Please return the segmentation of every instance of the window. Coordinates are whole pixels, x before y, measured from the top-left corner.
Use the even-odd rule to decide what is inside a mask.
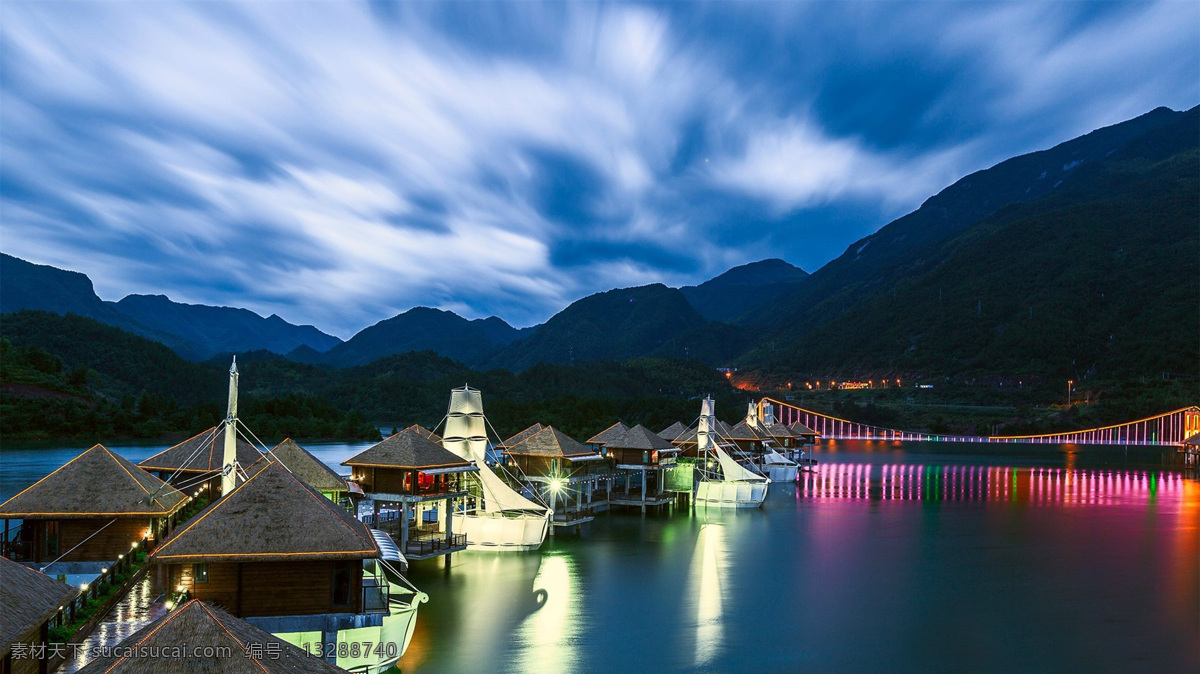
[[[53,559],[59,555],[60,537],[60,522],[51,520],[45,522],[43,555],[48,558]]]
[[[648,464],[650,461],[649,452],[647,451],[643,451],[643,455],[642,462],[644,464]]]
[[[208,575],[207,564],[193,564],[193,579],[194,583],[208,583]]]
[[[351,592],[352,574],[351,572],[354,562],[335,562],[333,567],[332,598],[332,605],[336,607],[347,607],[351,605]]]

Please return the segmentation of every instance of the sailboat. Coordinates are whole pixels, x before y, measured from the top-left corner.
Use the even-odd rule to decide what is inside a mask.
[[[697,482],[694,501],[696,506],[739,508],[760,507],[765,499],[770,479],[755,473],[740,464],[728,453],[717,433],[714,412],[715,403],[710,396],[703,400],[697,435],[697,443],[699,478]]]
[[[769,478],[773,482],[793,482],[797,480],[799,472],[799,464],[785,456],[776,449],[775,442],[780,433],[790,435],[785,426],[777,428],[768,405],[768,418],[760,420],[757,405],[750,403],[747,412],[746,423],[763,436],[762,451],[757,468],[760,473]]]
[[[486,462],[488,445],[487,426],[480,391],[465,386],[452,390],[442,441],[443,446],[463,459],[474,461],[478,469],[478,491],[464,508],[453,513],[453,529],[466,535],[468,550],[521,551],[538,549],[546,539],[552,510],[544,505],[534,502],[516,491]]]

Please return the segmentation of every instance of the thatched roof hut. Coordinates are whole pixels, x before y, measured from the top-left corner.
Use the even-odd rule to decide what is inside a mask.
[[[122,518],[166,517],[183,506],[187,499],[184,494],[98,443],[4,503],[0,507],[0,519],[53,519],[107,517]]]
[[[109,655],[98,658],[79,670],[79,674],[136,674],[151,671],[161,674],[183,673],[190,674],[323,674],[345,671],[309,653],[216,607],[197,600],[192,600],[135,632],[112,649]],[[186,644],[188,652],[185,657],[178,657],[178,649]],[[207,656],[195,655],[193,647],[201,647]]]
[[[280,462],[290,471],[309,485],[322,492],[344,492],[348,490],[347,482],[336,472],[312,454],[300,446],[292,438],[287,438],[272,449],[269,455]]]
[[[561,458],[573,461],[601,459],[601,456],[560,431],[552,427],[547,427],[529,436],[519,443],[508,447],[505,453],[516,456],[527,456],[551,458]]]
[[[679,451],[676,446],[639,424],[631,428],[619,437],[610,441],[605,444],[607,449],[625,449],[647,451]]]
[[[225,425],[221,425],[202,432],[176,445],[146,459],[138,464],[142,469],[188,473],[200,473],[219,472],[223,469]],[[254,446],[239,437],[236,441],[236,459],[243,468],[253,465],[263,456]]]
[[[508,448],[512,448],[534,434],[539,433],[547,427],[540,423],[536,423],[503,441],[502,445]]]
[[[472,467],[472,464],[427,438],[411,426],[391,436],[342,463],[347,466],[409,469],[427,471],[431,469],[460,468]]]
[[[612,425],[587,440],[587,444],[591,444],[606,445],[622,437],[630,428],[622,422],[619,421]]]
[[[677,421],[659,432],[658,435],[668,441],[673,441],[687,431],[687,427],[681,422]]]
[[[377,558],[379,549],[367,527],[278,463],[271,462],[255,475],[200,513],[157,548],[151,555],[158,561],[173,563],[254,561],[352,559]]]
[[[0,556],[0,660],[4,659],[15,643],[24,639],[32,632],[36,632],[65,604],[76,597],[80,590],[13,561]]]

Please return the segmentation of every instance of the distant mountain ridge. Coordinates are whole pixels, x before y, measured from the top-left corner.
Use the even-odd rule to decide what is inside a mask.
[[[416,351],[431,351],[469,365],[480,364],[497,351],[517,339],[521,332],[497,317],[469,320],[449,311],[423,307],[417,307],[363,329],[346,342],[335,346],[314,361],[344,368],[363,365],[387,356]],[[308,353],[309,362],[314,362]]]
[[[25,309],[43,310],[62,315],[73,314],[84,316],[164,344],[190,360],[200,361],[221,353],[267,350],[284,355],[304,345],[317,351],[326,351],[342,341],[324,333],[312,326],[296,326],[275,315],[266,318],[246,309],[177,303],[162,295],[130,295],[117,302],[104,301],[96,295],[91,281],[85,274],[32,263],[0,252],[0,313],[13,313]]]

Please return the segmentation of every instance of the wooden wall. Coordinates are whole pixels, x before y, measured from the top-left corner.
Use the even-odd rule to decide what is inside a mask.
[[[180,585],[195,598],[211,602],[240,617],[299,615],[322,613],[358,613],[361,609],[362,565],[360,560],[342,562],[351,569],[350,607],[333,607],[333,576],[335,561],[298,561],[219,563],[208,564],[208,583],[194,583],[192,564],[170,564],[170,590],[177,591]]]
[[[62,561],[115,561],[119,554],[129,553],[133,542],[142,540],[151,525],[150,518],[116,518],[115,522],[105,527],[114,518],[84,518],[78,519],[58,520],[60,526],[58,553],[47,557],[44,545],[48,520],[26,520],[22,534],[28,542],[26,553],[36,562],[49,562],[76,546],[81,546],[63,557]]]

